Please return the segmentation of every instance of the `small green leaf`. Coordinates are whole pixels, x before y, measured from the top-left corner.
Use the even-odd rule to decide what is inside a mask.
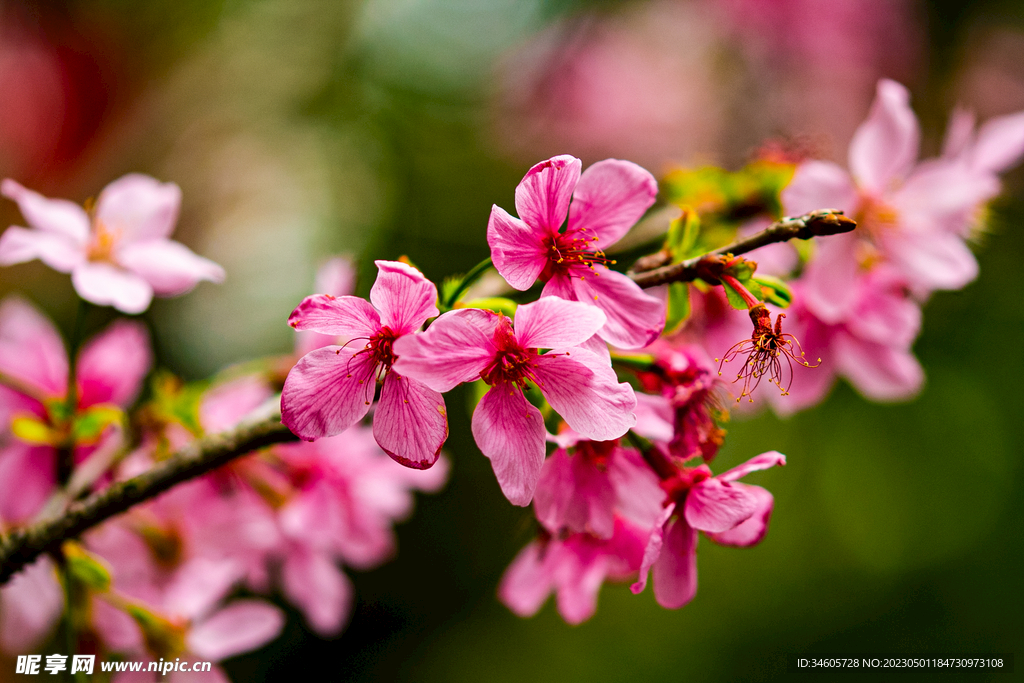
[[[681,260],[686,258],[695,245],[700,229],[700,219],[698,214],[692,207],[684,206],[682,216],[671,222],[666,239],[666,247],[675,260]]]
[[[110,589],[111,581],[111,573],[103,561],[90,553],[77,543],[67,541],[62,546],[62,551],[67,563],[68,570],[75,580],[93,590],[104,593]]]
[[[747,310],[748,308],[747,304],[743,298],[739,293],[726,283],[723,283],[723,288],[729,302],[734,309]]]
[[[501,297],[490,297],[475,299],[464,303],[465,308],[473,308],[484,309],[503,314],[510,318],[514,317],[518,304],[509,299]]]
[[[788,308],[792,301],[792,293],[786,283],[779,279],[771,276],[761,275],[763,276],[756,276],[752,279],[759,284],[763,294],[762,300],[772,304],[781,308]]]
[[[675,331],[689,318],[690,310],[689,287],[687,283],[679,282],[674,282],[668,285],[668,304],[665,328],[665,333],[670,333]]]
[[[94,405],[76,416],[73,425],[73,435],[76,443],[93,443],[99,439],[103,433],[110,425],[121,422],[123,415],[122,411],[114,405],[106,404]]]
[[[741,284],[746,287],[749,292],[756,298],[761,301],[764,301],[764,296],[761,286],[752,278],[749,278],[741,280]]]
[[[11,425],[11,433],[20,440],[27,443],[37,445],[56,445],[60,440],[60,436],[45,423],[33,416],[20,415],[13,418]]]

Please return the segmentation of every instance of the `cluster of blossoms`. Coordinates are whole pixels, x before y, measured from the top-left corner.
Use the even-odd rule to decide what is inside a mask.
[[[767,489],[738,480],[787,461],[771,450],[715,475],[711,468],[725,439],[728,397],[767,400],[784,413],[821,401],[839,374],[873,400],[913,396],[924,377],[910,349],[920,325],[920,306],[934,290],[964,287],[978,272],[966,240],[999,187],[998,175],[1024,155],[1024,114],[990,121],[975,132],[971,117],[957,113],[941,158],[917,163],[919,130],[903,86],[883,80],[871,113],[850,144],[850,174],[826,162],[777,163],[789,170],[760,219],[794,215],[746,242],[722,243],[763,229],[763,221],[733,220],[722,206],[694,206],[678,188],[666,194],[684,210],[669,230],[664,248],[622,274],[607,253],[655,204],[660,187],[651,174],[631,162],[609,159],[586,168],[574,156],[556,156],[532,167],[515,190],[516,217],[494,205],[486,231],[491,257],[479,268],[438,288],[407,260],[381,261],[367,300],[353,295],[353,273],[344,261],[332,261],[287,321],[297,332],[295,352],[204,385],[188,386],[157,372],[141,406],[130,412],[154,363],[145,326],[121,319],[69,355],[53,325],[28,303],[14,297],[0,304],[0,523],[5,531],[63,514],[69,502],[154,472],[209,436],[276,421],[276,414],[296,439],[232,461],[94,527],[30,565],[0,591],[0,646],[15,653],[51,633],[63,613],[67,631],[97,649],[136,658],[194,656],[215,661],[258,647],[282,630],[283,612],[260,595],[275,591],[302,611],[310,628],[323,636],[340,632],[352,607],[352,587],[341,568],[371,569],[394,554],[393,524],[410,514],[413,490],[434,491],[446,480],[447,393],[465,383],[477,396],[471,431],[507,500],[535,512],[537,535],[514,559],[499,587],[499,597],[516,615],[533,615],[553,591],[565,621],[578,623],[592,616],[604,580],[630,581],[638,594],[652,576],[654,599],[665,608],[680,608],[695,596],[698,530],[719,545],[749,548],[764,539],[775,502]],[[221,269],[169,239],[180,199],[176,186],[128,175],[107,187],[91,210],[47,199],[6,180],[2,192],[17,201],[31,229],[11,227],[0,238],[0,264],[37,259],[68,273],[83,300],[138,314],[154,295],[178,295],[204,280],[220,281]],[[506,280],[507,296],[472,298],[475,279],[491,266]],[[816,236],[810,250],[792,243]]]

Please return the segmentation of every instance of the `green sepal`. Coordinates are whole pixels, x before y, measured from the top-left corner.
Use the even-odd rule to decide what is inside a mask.
[[[47,424],[36,417],[31,415],[17,415],[12,419],[10,429],[13,436],[26,443],[36,445],[58,445],[61,440],[61,436]]]
[[[109,404],[98,404],[90,407],[75,417],[72,430],[75,443],[95,443],[109,426],[122,422],[124,416],[122,411],[116,406]]]
[[[666,238],[666,248],[671,254],[674,260],[681,260],[689,256],[696,243],[700,228],[700,219],[698,213],[692,207],[684,206],[682,215],[671,222]]]
[[[792,293],[788,286],[781,279],[770,276],[763,275],[761,276],[756,276],[752,279],[759,285],[762,292],[761,300],[781,308],[788,308],[792,301]]]
[[[691,309],[689,295],[689,287],[687,283],[679,282],[673,282],[668,285],[668,300],[665,333],[671,333],[675,331],[688,319]]]
[[[101,559],[89,552],[78,543],[67,541],[62,546],[62,552],[65,559],[70,576],[77,582],[97,592],[105,592],[109,590],[111,585],[111,574],[105,563]]]
[[[726,283],[723,282],[723,288],[727,297],[728,301],[733,308],[741,310],[747,310],[748,306],[742,296]]]

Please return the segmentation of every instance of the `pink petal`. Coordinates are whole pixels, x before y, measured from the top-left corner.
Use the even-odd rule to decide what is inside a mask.
[[[385,379],[376,411],[374,415],[373,434],[380,447],[399,464],[416,469],[427,469],[437,461],[442,447],[448,435],[448,429],[445,404],[441,394],[416,381],[391,371]]]
[[[849,173],[834,163],[819,161],[806,161],[799,166],[788,186],[783,190],[781,197],[786,215],[797,216],[822,208],[831,208],[850,212],[856,209],[857,195]]]
[[[285,620],[283,612],[278,608],[264,601],[255,599],[241,599],[233,602],[201,623],[193,627],[187,637],[187,643],[189,650],[199,657],[208,660],[219,661],[241,653],[256,649],[277,637],[283,628]]]
[[[904,178],[913,166],[919,153],[920,131],[916,117],[909,105],[909,93],[905,87],[894,81],[883,79],[878,82],[876,98],[867,119],[857,130],[850,144],[849,157],[849,166],[854,177],[862,188],[874,193],[882,193],[892,181]]]
[[[743,463],[719,475],[715,478],[723,482],[733,482],[743,477],[752,472],[764,470],[776,466],[784,466],[786,462],[785,456],[776,451],[769,451],[754,457]]]
[[[674,433],[674,412],[670,402],[666,397],[640,393],[636,393],[637,405],[635,409],[636,423],[633,429],[636,433],[650,440],[665,442],[672,440]]]
[[[87,243],[90,230],[90,220],[83,208],[69,201],[60,199],[49,199],[24,187],[10,179],[5,179],[0,186],[0,193],[17,202],[22,214],[30,227],[47,232],[63,235],[82,247]]]
[[[597,332],[604,340],[621,349],[633,349],[642,348],[653,342],[664,329],[665,315],[665,302],[647,293],[625,275],[597,264],[593,273],[587,270],[584,277],[572,277],[573,299],[595,305],[607,315],[607,323]],[[545,287],[544,294],[550,294]]]
[[[151,177],[140,174],[128,174],[110,183],[103,189],[96,203],[95,221],[106,230],[119,235],[127,241],[159,239],[167,238],[173,231],[177,220],[181,199],[181,190],[175,183],[162,183]]]
[[[0,305],[0,370],[49,396],[58,397],[64,396],[67,391],[68,360],[62,339],[53,324],[32,306],[16,296],[9,296]]]
[[[163,587],[163,603],[174,615],[194,620],[208,613],[212,607],[222,600],[240,580],[243,572],[241,564],[231,559],[213,559],[208,557],[198,556],[187,560],[183,565],[177,568],[167,586]]]
[[[857,258],[857,246],[858,238],[851,232],[816,241],[817,250],[814,257],[807,265],[803,279],[805,287],[801,290],[807,307],[823,322],[834,324],[847,320],[851,315],[856,301],[859,266]]]
[[[515,204],[519,217],[535,231],[550,234],[557,232],[564,221],[568,211],[570,199],[580,177],[581,164],[580,160],[569,155],[560,155],[539,163],[532,167],[517,187],[515,194]]]
[[[716,478],[710,478],[692,488],[687,496],[684,511],[687,523],[695,528],[708,532],[721,532],[733,528],[750,517],[757,508],[757,501],[741,487]]]
[[[554,535],[565,529],[574,532],[588,532],[600,538],[610,538],[614,530],[614,520],[615,492],[608,476],[580,455],[570,457],[564,449],[558,449],[544,462],[533,498],[536,517]]]
[[[393,350],[397,357],[393,370],[419,381],[436,391],[447,392],[459,384],[477,379],[496,353],[491,341],[494,324],[498,321],[498,316],[473,309],[461,309],[446,313],[433,322],[426,332],[402,337],[394,341]],[[489,320],[491,332],[485,331]]]
[[[13,576],[8,584],[0,588],[0,648],[12,655],[26,653],[43,644],[44,639],[54,628],[63,613],[65,605],[64,592],[58,580],[54,566],[49,557],[44,556]]]
[[[606,317],[602,311],[592,306],[551,296],[545,296],[534,302],[519,306],[515,313],[514,326],[516,339],[524,348],[553,348],[579,345],[588,341],[606,323]]]
[[[98,598],[93,597],[89,605],[91,625],[99,636],[105,648],[109,651],[125,651],[145,648],[143,635],[137,623],[128,614]]]
[[[582,232],[588,240],[597,237],[591,244],[593,249],[603,249],[616,242],[637,222],[654,202],[658,191],[657,182],[649,172],[632,162],[610,159],[592,164],[581,176],[575,190],[569,212],[568,232]]]
[[[472,420],[472,433],[478,446],[485,456],[489,458],[502,491],[512,504],[525,507],[531,502],[545,456],[544,439],[545,431],[541,412],[529,403],[518,388],[512,385],[500,384],[491,388],[483,397],[474,412]]]
[[[974,113],[957,105],[951,113],[943,143],[942,158],[952,159],[960,157],[968,151],[972,141],[976,121]]]
[[[354,292],[357,272],[351,258],[344,256],[339,256],[330,259],[318,268],[314,292],[332,295],[336,297],[350,295]]]
[[[159,296],[177,296],[190,290],[201,281],[223,282],[226,276],[222,267],[210,260],[197,255],[181,243],[164,239],[154,239],[127,244],[117,251],[117,260],[122,266],[145,279]]]
[[[973,168],[996,173],[1002,173],[1017,165],[1024,154],[1024,111],[1013,114],[994,118],[987,121],[980,127],[975,144],[970,155],[970,162]]]
[[[308,623],[317,634],[324,638],[338,635],[345,624],[353,606],[353,588],[347,576],[324,554],[306,551],[292,550],[286,557],[282,573],[282,588],[288,599],[302,610]]]
[[[655,598],[659,605],[667,609],[676,609],[682,607],[692,600],[697,590],[696,550],[698,537],[696,529],[691,528],[682,517],[677,517],[667,525],[664,536],[664,544],[657,560],[652,567]]]
[[[86,258],[82,246],[64,234],[11,226],[0,237],[0,265],[6,266],[38,259],[59,272],[69,272]]]
[[[636,450],[620,448],[615,451],[608,465],[608,477],[613,485],[616,497],[616,512],[619,517],[640,526],[646,533],[654,527],[663,509],[662,504],[667,496],[661,487],[659,478]]]
[[[608,572],[609,562],[608,558],[588,547],[578,554],[572,552],[571,538],[564,546],[563,556],[573,554],[577,556],[562,559],[558,580],[556,600],[559,613],[568,624],[577,625],[590,618],[596,612],[598,593]]]
[[[909,348],[920,330],[922,314],[919,304],[903,292],[895,289],[889,284],[872,277],[863,280],[856,313],[846,323],[846,328],[858,338],[900,348]]]
[[[126,408],[137,396],[144,378],[152,367],[153,362],[148,331],[141,323],[121,319],[114,322],[102,333],[88,342],[81,351],[76,368],[79,405],[83,408],[102,403],[112,403]]]
[[[499,273],[513,288],[522,291],[529,289],[540,275],[548,261],[542,234],[540,235],[524,222],[510,215],[500,207],[492,206],[487,231],[487,241],[491,251],[492,262]]]
[[[547,547],[535,541],[525,547],[516,557],[503,576],[498,589],[498,597],[512,612],[521,617],[533,616],[540,608],[552,590],[551,576],[544,562],[544,557]]]
[[[636,405],[636,399],[632,388],[627,383],[619,383],[613,370],[604,363],[600,355],[578,348],[554,351],[539,357],[534,372],[539,388],[551,405],[575,431],[592,440],[605,441],[620,437],[637,422],[633,411]]]
[[[289,325],[298,330],[309,330],[328,335],[364,339],[368,339],[377,333],[381,327],[380,315],[369,302],[361,298],[350,296],[337,297],[326,294],[318,294],[305,298],[289,317]]]
[[[360,353],[337,346],[328,346],[314,351],[301,358],[288,374],[282,391],[282,421],[294,434],[307,441],[339,434],[360,420],[368,411],[375,394],[377,365],[368,353]]]
[[[199,420],[204,430],[211,434],[226,431],[234,427],[273,395],[270,387],[264,377],[251,375],[242,377],[215,386],[206,392],[199,405]]]
[[[72,282],[77,292],[83,299],[102,306],[112,306],[125,313],[136,314],[146,311],[152,299],[153,291],[151,285],[138,275],[104,262],[86,262],[72,270]]]
[[[842,335],[835,340],[835,351],[840,371],[858,391],[871,400],[885,402],[906,400],[918,394],[924,381],[923,370],[911,351],[859,340],[849,335]]]
[[[755,545],[761,541],[766,533],[774,502],[772,494],[762,487],[742,484],[732,484],[743,488],[757,502],[757,506],[753,514],[745,521],[729,530],[719,533],[707,533],[708,537],[713,541],[721,545],[740,547],[747,547]]]
[[[974,280],[978,273],[978,264],[973,254],[962,238],[955,234],[939,231],[931,231],[927,233],[913,233],[903,230],[900,234],[886,235],[885,249],[895,267],[899,269],[915,292],[925,294],[934,290],[958,290]]]
[[[998,195],[1000,187],[997,177],[990,172],[975,170],[960,162],[933,161],[919,164],[904,184],[892,197],[892,203],[900,216],[901,228],[931,233],[938,229],[965,235],[974,227],[979,206]]]
[[[634,594],[639,594],[645,589],[651,567],[656,563],[660,556],[664,542],[665,526],[675,510],[675,503],[670,503],[662,509],[660,514],[655,520],[645,547],[639,571],[638,579],[630,588]]]
[[[424,277],[416,268],[400,262],[379,260],[374,262],[380,271],[370,293],[370,300],[380,313],[381,322],[398,335],[408,334],[419,329],[429,318],[436,317],[439,312],[436,306],[437,292],[435,285]]]

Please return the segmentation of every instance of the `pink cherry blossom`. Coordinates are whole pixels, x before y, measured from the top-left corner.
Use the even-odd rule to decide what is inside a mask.
[[[448,434],[445,403],[440,394],[423,383],[393,369],[395,342],[419,329],[428,319],[438,314],[436,287],[417,270],[401,262],[376,261],[380,273],[370,293],[370,302],[351,296],[318,295],[307,297],[291,315],[289,323],[294,328],[350,338],[349,345],[321,347],[303,356],[289,373],[283,389],[282,402],[282,420],[297,436],[309,440],[340,434],[365,416],[374,398],[377,382],[383,380],[381,395],[374,417],[374,435],[381,447],[395,460],[409,467],[424,469],[433,465]]]
[[[3,181],[0,192],[17,202],[30,228],[11,226],[0,238],[0,265],[9,265],[39,259],[57,271],[70,273],[75,289],[83,299],[99,305],[110,305],[126,313],[135,314],[147,310],[153,296],[175,296],[191,290],[201,279],[220,283],[226,275],[220,266],[195,254],[183,245],[168,238],[177,220],[181,196],[179,187],[172,183],[162,183],[146,175],[129,174],[104,187],[91,213],[68,200],[48,199],[8,179]]]
[[[56,568],[48,556],[43,556],[14,576],[8,584],[0,588],[0,649],[11,655],[23,654],[42,644],[45,638],[52,632],[64,611],[64,592],[57,576]]]
[[[787,215],[797,215],[820,207],[840,208],[858,221],[857,231],[817,241],[817,252],[805,270],[807,304],[818,317],[830,324],[842,322],[851,312],[856,274],[883,261],[903,275],[913,292],[921,297],[936,289],[959,289],[977,276],[977,262],[963,239],[977,217],[978,208],[999,192],[997,172],[1016,162],[1024,150],[1024,120],[1018,117],[998,121],[972,144],[959,128],[945,158],[918,162],[920,130],[904,86],[884,79],[878,83],[877,96],[868,117],[854,135],[849,148],[849,173],[830,162],[812,161],[802,164],[781,196]]]
[[[474,411],[472,429],[477,445],[490,461],[503,492],[514,505],[526,506],[531,501],[545,456],[545,429],[540,411],[526,400],[522,390],[530,383],[536,385],[550,404],[576,432],[597,442],[617,438],[635,424],[635,395],[627,383],[620,384],[605,358],[579,346],[588,340],[605,324],[606,316],[599,308],[546,295],[537,301],[518,307],[513,324],[502,315],[474,309],[455,310],[438,318],[425,333],[400,339],[395,345],[398,371],[419,380],[436,391],[449,391],[460,383],[482,379],[491,386]],[[539,349],[553,349],[543,354]]]
[[[5,416],[4,430],[13,418],[26,418],[56,437],[65,428],[50,411],[51,406],[65,402],[67,391],[68,357],[61,337],[51,322],[29,304],[14,296],[0,302],[0,371],[18,384],[12,387],[0,386],[0,416]],[[124,409],[133,402],[152,363],[148,333],[141,323],[119,320],[85,344],[79,354],[76,367],[77,409],[83,411],[101,404],[112,404]],[[39,510],[56,485],[55,469],[58,443],[45,441],[28,443],[15,438],[0,447],[0,518],[9,522],[27,520]],[[75,450],[75,463],[83,462],[95,449],[95,444],[78,444]],[[108,430],[101,439],[112,437]]]
[[[640,568],[646,532],[616,518],[611,537],[603,540],[585,533],[572,534],[563,540],[546,535],[526,546],[510,565],[502,579],[498,592],[499,598],[510,610],[522,617],[532,616],[539,610],[552,591],[556,593],[558,611],[569,624],[578,624],[590,618],[596,610],[598,592],[605,579],[618,580],[626,579]]]
[[[547,281],[543,294],[595,305],[606,314],[606,322],[597,333],[606,341],[621,348],[640,348],[652,342],[663,329],[665,310],[662,301],[646,293],[629,278],[608,268],[609,260],[602,251],[620,239],[654,202],[658,186],[649,172],[630,162],[610,159],[593,164],[581,175],[581,160],[562,154],[532,167],[516,189],[515,202],[519,218],[513,217],[497,206],[492,207],[487,234],[494,266],[513,288],[526,291],[538,278]],[[568,215],[568,222],[564,232],[560,229]]]
[[[674,478],[662,483],[669,493],[669,500],[647,543],[640,571],[640,579],[631,587],[634,593],[641,593],[646,585],[649,571],[653,573],[655,599],[663,608],[674,609],[684,606],[694,597],[697,587],[696,561],[697,531],[703,531],[712,541],[726,546],[746,547],[758,544],[766,533],[774,502],[770,493],[762,487],[738,483],[738,479],[751,472],[785,464],[785,456],[771,450],[717,476],[712,476],[707,465],[681,470]]]

